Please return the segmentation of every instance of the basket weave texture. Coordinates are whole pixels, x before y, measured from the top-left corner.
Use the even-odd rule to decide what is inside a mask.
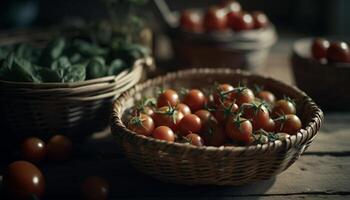
[[[268,179],[285,170],[294,163],[312,142],[324,119],[322,111],[317,106],[305,93],[296,88],[270,78],[263,77],[239,70],[198,68],[170,73],[164,76],[156,78],[135,86],[122,94],[114,103],[111,124],[111,130],[116,139],[118,145],[135,168],[142,172],[162,181],[190,185],[243,185],[257,180]],[[179,143],[170,143],[139,135],[127,129],[122,120],[124,111],[135,103],[138,98],[152,95],[155,87],[188,88],[201,88],[211,86],[216,82],[238,84],[238,82],[245,83],[249,86],[256,84],[261,85],[275,93],[279,98],[284,94],[296,99],[298,116],[302,119],[303,128],[295,135],[284,141],[277,141],[262,145],[256,145],[244,147],[196,147],[191,145]]]

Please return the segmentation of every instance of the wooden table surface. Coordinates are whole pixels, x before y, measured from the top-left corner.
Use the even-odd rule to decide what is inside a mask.
[[[75,144],[75,157],[69,161],[62,163],[43,163],[41,167],[46,177],[47,187],[45,199],[50,200],[79,199],[80,185],[84,178],[91,175],[100,175],[109,181],[111,189],[111,199],[212,199],[219,199],[226,200],[236,198],[245,200],[262,199],[350,199],[350,122],[350,114],[326,113],[326,122],[310,147],[291,167],[281,174],[269,180],[257,182],[248,185],[236,187],[194,186],[185,186],[163,183],[137,172],[118,151],[114,142],[108,134],[109,130],[96,134],[94,138],[79,144]],[[289,41],[282,40],[274,48],[267,64],[267,68],[258,72],[277,78],[287,83],[293,83],[288,61]]]

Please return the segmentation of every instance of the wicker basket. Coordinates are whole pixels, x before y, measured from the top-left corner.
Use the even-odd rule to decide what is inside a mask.
[[[311,58],[311,46],[313,38],[298,39],[294,44],[291,60],[295,79],[298,86],[299,87],[306,92],[326,111],[350,111],[350,88],[345,86],[350,85],[350,64],[343,63],[323,64]]]
[[[24,137],[28,135],[36,135],[45,138],[57,133],[64,134],[76,139],[102,129],[108,125],[112,103],[119,94],[133,86],[139,81],[142,75],[144,64],[143,60],[138,60],[130,71],[123,71],[120,75],[107,77],[86,81],[68,84],[60,83],[45,83],[41,84],[31,83],[21,83],[0,81],[0,108],[1,112],[0,119],[0,123],[2,130],[10,135],[17,137]]]
[[[168,74],[165,76],[153,79],[141,84],[139,84],[121,95],[114,104],[112,116],[111,127],[113,133],[119,146],[133,165],[136,168],[142,172],[162,181],[193,185],[203,184],[216,185],[240,185],[263,179],[268,179],[277,174],[287,169],[290,165],[294,163],[310,144],[313,140],[323,121],[323,113],[316,105],[306,94],[294,87],[289,86],[273,79],[266,78],[237,70],[223,69],[191,69]],[[215,82],[225,82],[237,84],[240,80],[248,84],[259,84],[270,90],[281,97],[282,93],[296,99],[298,103],[298,113],[303,123],[303,127],[297,134],[284,141],[277,141],[262,145],[257,145],[245,147],[196,147],[191,145],[178,143],[170,143],[139,135],[127,129],[121,120],[124,110],[132,106],[135,100],[143,96],[148,96],[153,94],[154,87],[162,86],[175,88],[184,87],[190,88],[197,87],[201,88],[212,85]]]

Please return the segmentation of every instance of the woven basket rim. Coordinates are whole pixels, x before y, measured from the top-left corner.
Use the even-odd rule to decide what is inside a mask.
[[[171,72],[166,74],[136,85],[123,93],[114,101],[111,119],[111,126],[112,134],[125,134],[132,143],[139,144],[141,143],[149,145],[164,145],[168,147],[181,148],[185,148],[189,151],[196,151],[200,152],[207,151],[217,152],[218,151],[230,153],[236,152],[234,153],[256,152],[261,151],[265,152],[269,150],[277,151],[282,149],[286,150],[305,143],[316,135],[316,131],[313,133],[306,130],[315,129],[312,127],[318,127],[317,129],[321,126],[324,118],[322,110],[315,104],[313,100],[302,91],[295,86],[291,86],[272,78],[264,76],[253,74],[249,72],[240,70],[236,70],[225,68],[195,68],[193,69],[182,70],[175,72]],[[255,76],[284,86],[290,88],[305,98],[308,104],[313,106],[313,115],[308,124],[295,135],[293,135],[289,138],[283,141],[279,140],[265,144],[252,145],[248,146],[224,146],[218,147],[208,146],[200,147],[176,142],[172,143],[156,139],[138,134],[126,128],[121,119],[122,113],[118,112],[119,108],[123,106],[123,101],[124,101],[132,97],[129,93],[131,91],[135,92],[161,80],[166,81],[172,77],[176,77],[180,74],[189,74],[193,73],[230,73],[239,74],[245,76]]]

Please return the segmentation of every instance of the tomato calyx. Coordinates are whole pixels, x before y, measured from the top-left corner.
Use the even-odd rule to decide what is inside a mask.
[[[144,112],[146,107],[152,107],[152,108],[156,107],[156,99],[154,98],[145,98],[143,99],[139,102],[138,103],[136,106],[136,110],[140,112]]]
[[[130,122],[129,123],[133,125],[137,125],[136,126],[145,128],[143,124],[143,121],[145,121],[145,119],[142,119],[141,114],[142,113],[138,113],[138,115],[131,118]]]
[[[295,99],[293,99],[288,96],[284,95],[283,98],[285,100],[293,104],[294,108],[296,105]]]
[[[284,127],[284,123],[288,120],[287,119],[286,115],[279,115],[279,117],[273,120],[276,122],[281,122],[281,127],[280,125],[279,131],[282,131]]]
[[[172,106],[168,101],[168,106],[166,111],[155,111],[155,113],[162,114],[166,115],[171,117],[174,124],[176,123],[176,116],[179,111],[176,110],[177,104],[176,106]]]
[[[252,136],[254,138],[254,142],[257,144],[265,144],[269,142],[273,142],[277,140],[279,140],[279,136],[274,133],[265,131],[266,130],[260,129],[256,131],[255,132]]]

